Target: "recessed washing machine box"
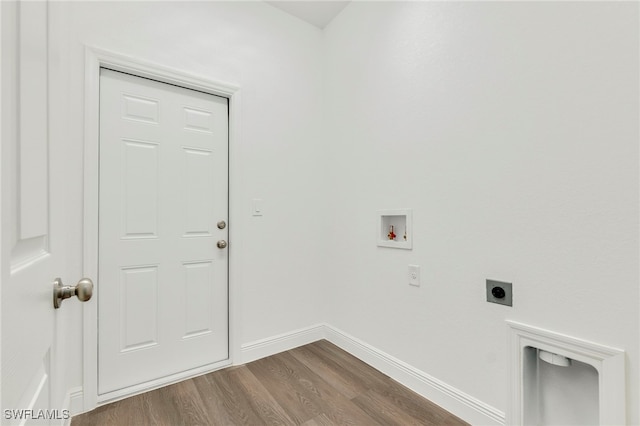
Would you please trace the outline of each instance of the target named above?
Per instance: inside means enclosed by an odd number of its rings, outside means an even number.
[[[377,246],[386,247],[404,249],[412,249],[412,209],[396,209],[394,210],[378,210],[378,215]]]

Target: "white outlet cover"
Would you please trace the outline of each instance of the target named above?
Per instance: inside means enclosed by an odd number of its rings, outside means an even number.
[[[263,214],[263,200],[261,199],[253,199],[252,202],[252,215],[255,216],[262,216]]]
[[[418,265],[409,265],[408,268],[408,280],[410,285],[419,287],[420,285],[420,266]]]

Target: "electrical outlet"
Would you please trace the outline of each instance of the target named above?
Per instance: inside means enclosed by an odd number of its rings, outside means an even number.
[[[502,304],[508,306],[512,306],[513,302],[512,283],[498,281],[487,279],[486,282],[486,294],[487,302]]]
[[[420,285],[420,266],[418,265],[409,265],[408,268],[408,280],[410,285],[419,287]]]

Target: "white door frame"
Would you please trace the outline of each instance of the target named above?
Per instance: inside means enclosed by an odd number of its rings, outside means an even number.
[[[84,162],[84,208],[83,275],[98,280],[98,249],[99,121],[99,82],[100,68],[103,67],[223,97],[229,98],[229,194],[237,176],[234,158],[239,139],[240,87],[236,85],[217,81],[112,52],[92,47],[85,46]],[[130,389],[120,396],[112,396],[103,400],[98,395],[98,318],[97,303],[83,304],[83,411],[88,411],[100,405],[129,395],[131,391],[142,392],[193,376],[211,371],[211,367],[201,371],[197,369]],[[217,368],[231,364],[240,354],[239,341],[237,337],[238,323],[236,319],[239,294],[232,282],[236,254],[232,254],[233,246],[233,224],[236,217],[233,199],[230,195],[229,200],[229,251],[229,359]]]

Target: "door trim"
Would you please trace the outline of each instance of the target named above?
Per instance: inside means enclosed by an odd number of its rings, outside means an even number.
[[[100,68],[104,67],[138,76],[227,98],[229,102],[229,221],[232,225],[237,218],[232,189],[237,176],[236,148],[239,144],[240,134],[240,86],[233,84],[213,80],[153,63],[138,60],[128,56],[85,45],[84,153],[84,180],[83,275],[98,280],[98,255],[99,121],[99,88]],[[98,396],[98,317],[97,302],[83,304],[83,411],[88,411],[102,404],[128,396],[132,392],[139,393],[231,364],[238,358],[240,351],[238,335],[237,319],[240,293],[232,286],[237,256],[230,243],[229,248],[228,294],[229,324],[229,359],[221,365],[216,363],[208,369],[191,370],[188,375],[183,373],[128,389],[128,391],[102,398]],[[233,226],[229,227],[229,240],[233,241]]]

